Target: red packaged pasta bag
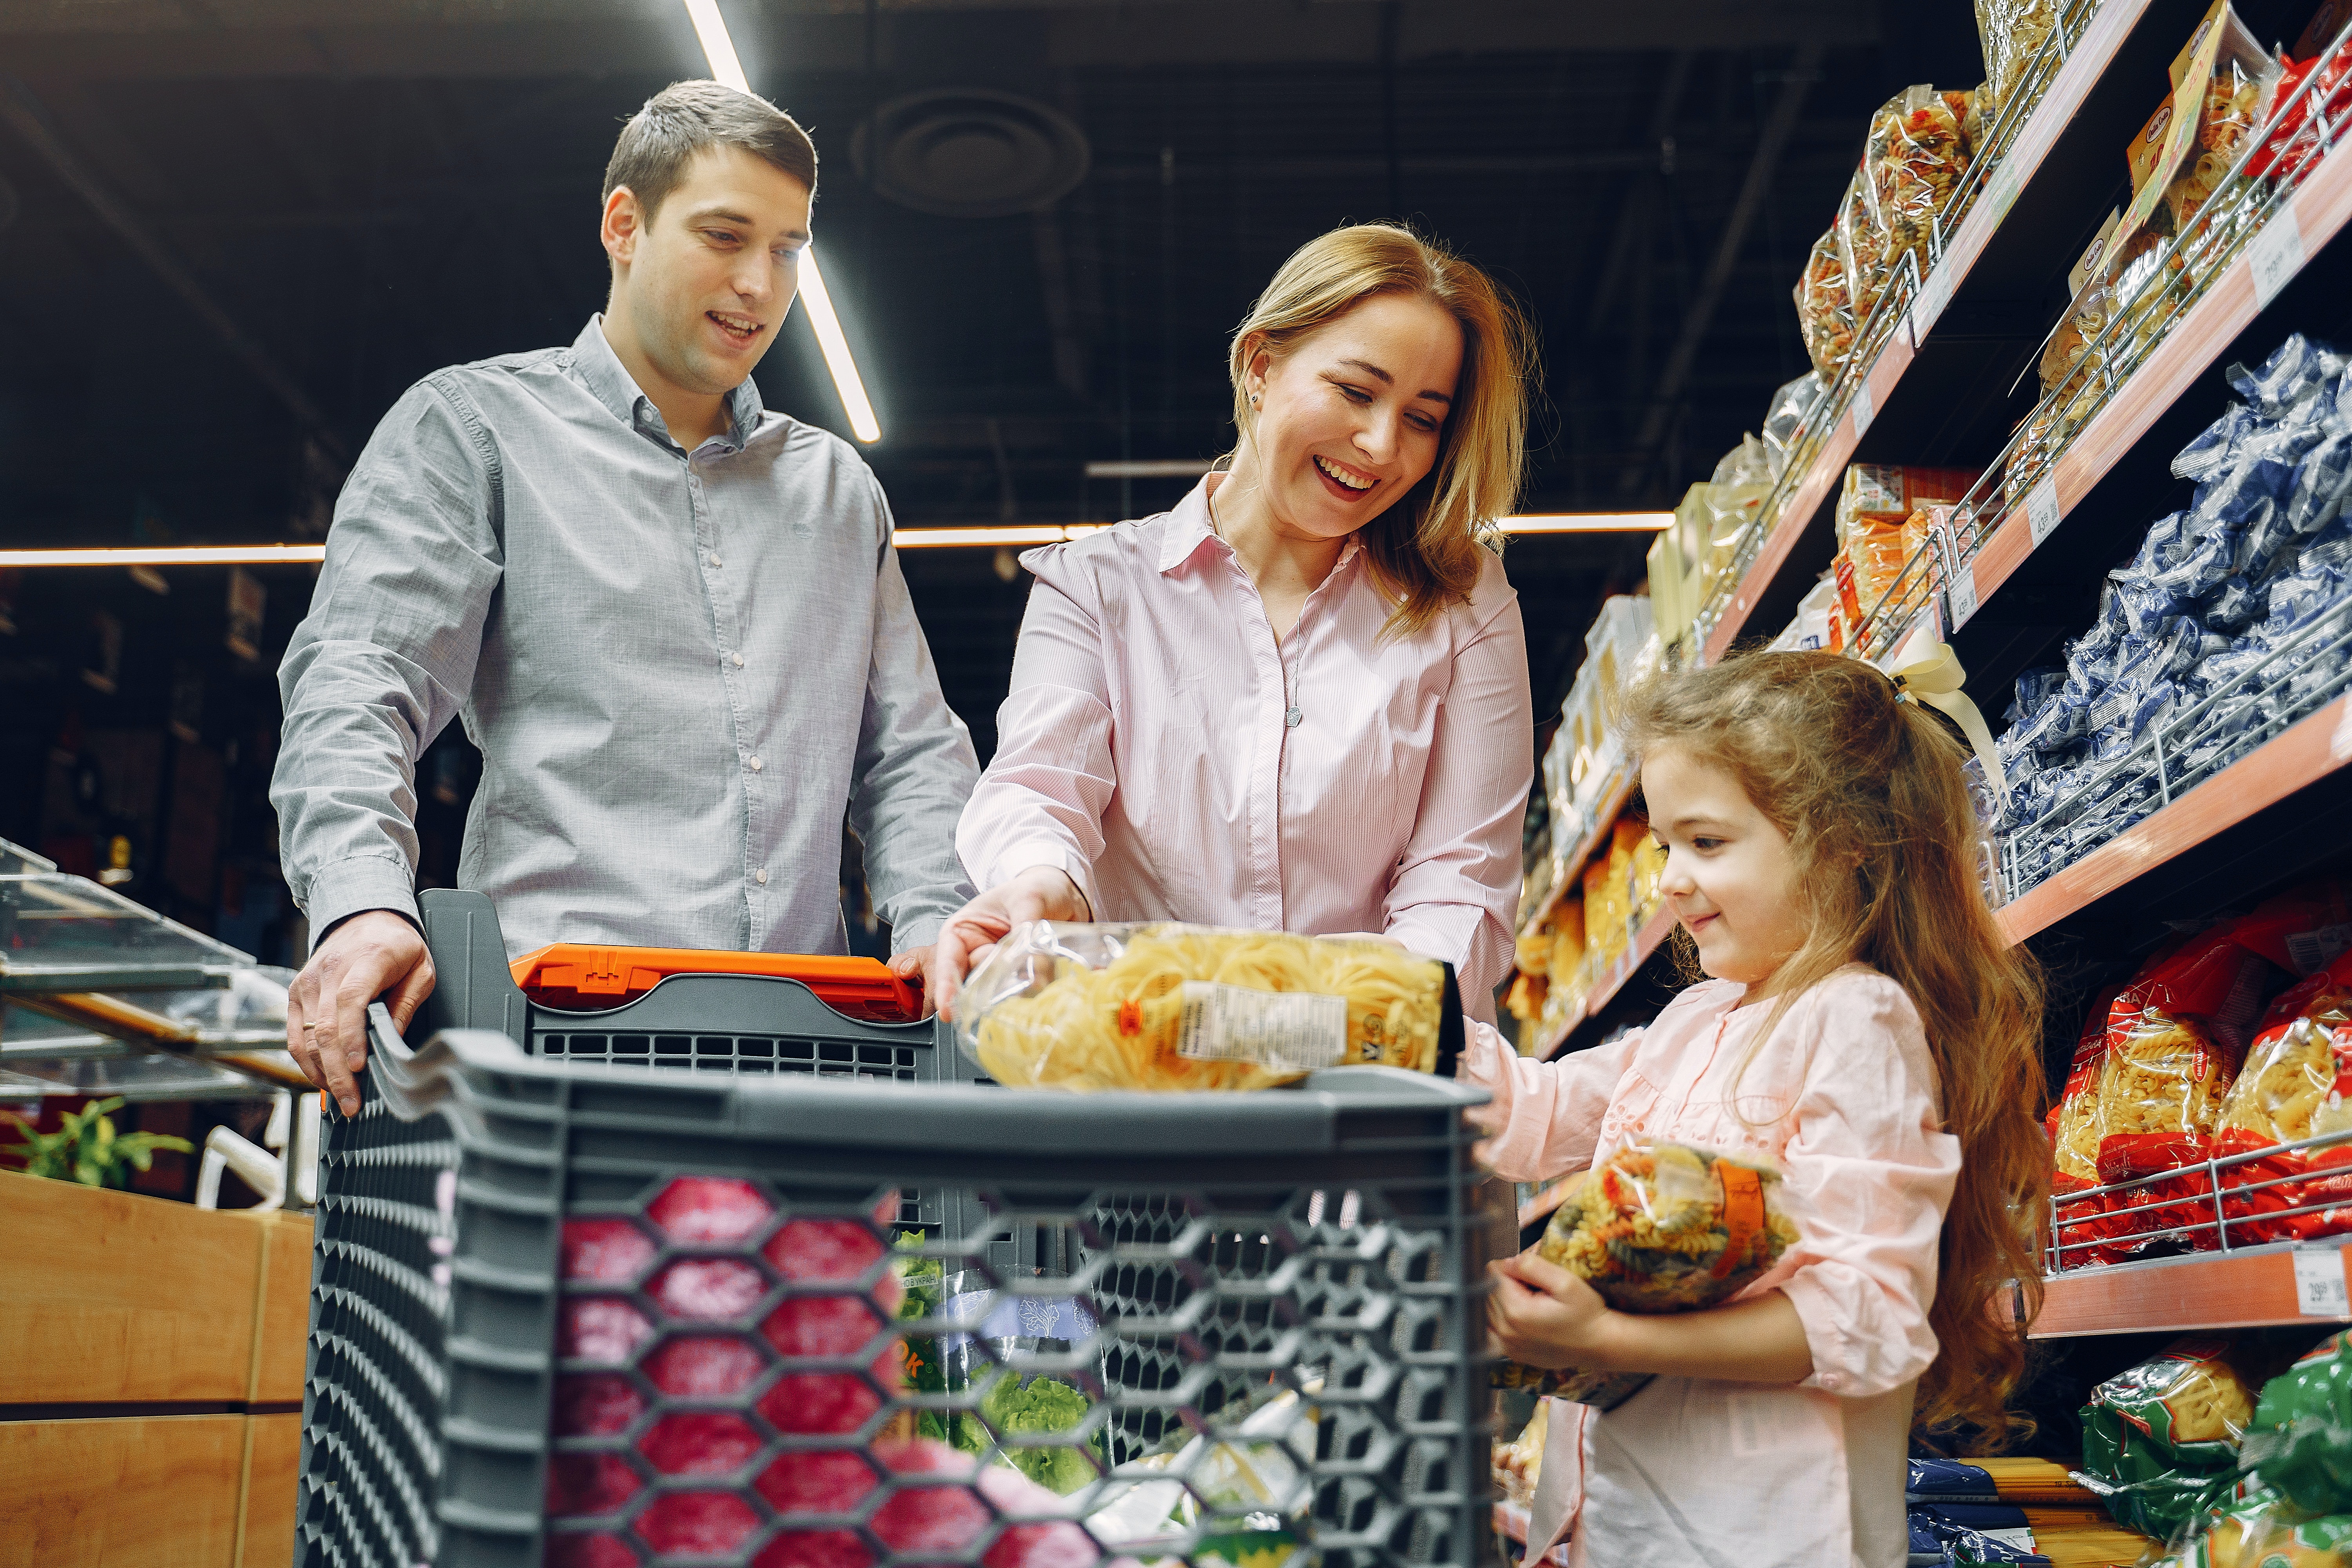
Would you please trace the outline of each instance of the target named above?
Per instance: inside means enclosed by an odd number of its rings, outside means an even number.
[[[2058,1268],[2064,1269],[2108,1260],[2096,1244],[2105,1233],[2100,1223],[2106,1207],[2104,1197],[2072,1198],[2068,1195],[2101,1186],[2096,1161],[2103,1132],[2099,1090],[2105,1056],[2108,1015],[2120,990],[2111,990],[2101,996],[2085,1019],[2063,1089],[2045,1119],[2053,1151],[2053,1192]]]

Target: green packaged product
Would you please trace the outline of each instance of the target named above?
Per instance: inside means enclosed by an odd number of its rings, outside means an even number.
[[[2246,1454],[2265,1480],[2307,1515],[2352,1514],[2352,1350],[2348,1350],[2345,1332],[2328,1338],[2265,1385],[2249,1427]]]
[[[2083,1411],[2084,1468],[2076,1478],[2099,1495],[2118,1524],[2160,1539],[2169,1539],[2195,1518],[2206,1495],[2238,1467],[2240,1442],[2252,1417],[2253,1395],[2248,1382],[2228,1357],[2232,1347],[2219,1339],[2193,1338],[2177,1342],[2151,1358],[2097,1386]]]

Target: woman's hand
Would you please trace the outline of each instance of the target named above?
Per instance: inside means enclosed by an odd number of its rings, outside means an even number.
[[[1529,1250],[1518,1256],[1492,1262],[1488,1267],[1496,1285],[1488,1303],[1489,1321],[1502,1352],[1521,1364],[1548,1369],[1572,1367],[1607,1371],[1607,1341],[1617,1316],[1584,1279]]]
[[[1033,867],[980,895],[947,921],[931,950],[926,980],[926,997],[943,1017],[954,1017],[953,1001],[964,977],[993,953],[995,944],[1017,926],[1034,921],[1090,921],[1094,917],[1087,900],[1067,873],[1057,868]]]

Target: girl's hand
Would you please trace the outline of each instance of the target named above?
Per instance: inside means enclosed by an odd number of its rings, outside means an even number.
[[[1604,1342],[1617,1316],[1584,1280],[1531,1250],[1488,1265],[1496,1287],[1488,1303],[1489,1321],[1502,1352],[1521,1364],[1548,1369],[1572,1367],[1606,1371]]]
[[[1094,918],[1086,898],[1067,874],[1056,868],[1036,866],[982,893],[948,920],[927,956],[926,999],[942,1016],[953,1019],[955,996],[965,976],[993,954],[995,944],[1017,926],[1036,920],[1085,922]]]

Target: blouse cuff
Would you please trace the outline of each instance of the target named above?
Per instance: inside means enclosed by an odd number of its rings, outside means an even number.
[[[1040,837],[1013,842],[996,852],[982,889],[1003,883],[1030,868],[1044,867],[1065,871],[1082,895],[1095,921],[1103,920],[1102,906],[1090,865],[1072,846],[1053,837]]]
[[[1855,1331],[1857,1326],[1810,1266],[1782,1282],[1779,1288],[1797,1310],[1812,1360],[1813,1373],[1796,1385],[1846,1398],[1865,1398],[1886,1393],[1916,1379],[1926,1367],[1906,1367],[1912,1358],[1896,1347],[1873,1346]]]

